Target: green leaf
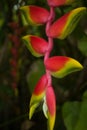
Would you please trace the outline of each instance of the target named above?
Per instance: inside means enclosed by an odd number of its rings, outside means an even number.
[[[81,109],[79,119],[75,128],[75,130],[87,130],[87,91],[86,91],[83,96],[83,101],[81,105]]]
[[[86,100],[87,102],[87,91],[85,91],[83,95],[83,100],[85,101]]]
[[[83,95],[82,101],[80,102],[66,102],[63,107],[62,111],[65,125],[67,129],[68,130],[87,130],[87,90]]]
[[[75,127],[78,119],[79,118],[80,104],[79,102],[66,102],[64,105],[62,110],[63,114],[64,121],[65,125],[67,128],[67,130],[74,130]]]
[[[78,47],[80,51],[81,51],[83,55],[87,56],[87,36],[84,32],[83,35],[82,33],[78,40]]]

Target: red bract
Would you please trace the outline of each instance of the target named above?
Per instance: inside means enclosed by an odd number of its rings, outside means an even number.
[[[31,6],[24,6],[20,8],[22,12],[22,16],[23,14],[25,18],[28,23],[35,24],[36,25],[43,24],[47,22],[49,16],[49,12],[45,9],[37,6],[29,5]]]
[[[46,69],[48,69],[54,77],[62,78],[68,74],[72,73],[73,72],[81,70],[83,68],[81,64],[77,61],[74,59],[68,57],[62,56],[55,56],[53,57],[52,57],[48,59],[47,60],[45,63]]]
[[[57,6],[68,5],[75,1],[76,0],[47,0],[49,5],[49,6],[53,6],[56,7]]]
[[[30,102],[30,107],[29,118],[31,118],[35,110],[39,104],[43,99],[46,91],[48,80],[47,81],[47,76],[45,75],[43,75],[38,82],[33,92]]]
[[[52,86],[51,86],[47,88],[46,93],[46,102],[47,106],[48,120],[48,130],[53,130],[54,125],[55,121],[56,111],[56,101],[54,91]]]
[[[44,91],[46,88],[48,82],[47,77],[46,75],[43,75],[38,82],[34,90],[33,94],[38,96],[39,95],[44,92]]]
[[[58,20],[53,23],[48,31],[47,35],[52,37],[55,38],[59,37],[61,34],[64,28],[64,25],[65,27],[67,20],[68,22],[68,18],[70,14],[71,13],[68,13],[66,14],[58,19]]]
[[[64,65],[68,62],[70,58],[69,57],[59,56],[54,56],[56,57],[52,57],[47,60],[45,64],[47,69],[48,69],[54,72],[58,70],[59,70],[64,67]]]
[[[30,35],[26,35],[28,36],[25,36],[22,38],[24,41],[27,47],[30,51],[32,54],[33,55],[37,57],[43,56],[46,52],[47,48],[48,50],[48,45],[47,41],[46,41],[42,38],[36,36]]]
[[[77,8],[65,14],[61,17],[55,22],[51,25],[47,33],[47,35],[53,38],[57,38],[62,39],[66,38],[75,28],[81,17],[84,13],[85,11],[86,13],[86,8],[84,7],[80,7],[78,8]]]

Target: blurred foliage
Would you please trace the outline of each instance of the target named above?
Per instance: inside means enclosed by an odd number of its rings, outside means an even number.
[[[85,91],[84,95],[83,93],[82,101],[78,102],[79,101],[69,102],[64,103],[63,108],[63,116],[65,124],[67,128],[67,130],[83,130],[81,129],[86,130],[87,128],[87,121],[86,123],[87,117],[87,91]]]
[[[44,73],[44,69],[43,58],[38,59],[32,56],[25,46],[21,41],[21,37],[27,34],[35,34],[43,37],[47,39],[45,32],[45,26],[36,27],[24,25],[23,24],[19,8],[23,5],[33,4],[47,8],[49,11],[49,8],[46,3],[46,0],[40,1],[42,0],[1,0],[0,3],[0,129],[3,130],[26,130],[42,130],[46,129],[46,120],[43,115],[41,110],[37,111],[36,112],[31,121],[28,120],[29,102],[34,87],[40,76]],[[62,79],[57,79],[53,78],[53,84],[56,96],[57,102],[57,114],[55,128],[54,130],[87,130],[87,74],[87,14],[85,14],[72,34],[64,40],[54,39],[54,48],[51,55],[65,55],[74,58],[83,64],[84,68],[81,72],[77,72],[67,76]],[[56,19],[68,11],[78,7],[83,6],[87,7],[87,2],[84,0],[76,0],[76,2],[70,6],[57,8],[55,9],[56,15]],[[19,47],[15,49],[17,49],[17,60],[16,64],[9,61],[14,60],[14,58],[11,50],[15,48],[14,44],[19,45],[12,41],[9,37],[10,35],[16,36],[20,42]],[[10,23],[15,23],[15,22],[19,24],[19,28],[17,31],[17,27],[9,26]],[[11,72],[12,69],[16,68],[17,66],[17,70],[15,74],[15,79]],[[15,81],[16,86],[11,84],[15,83],[12,81]],[[17,76],[17,80],[15,80]]]
[[[80,51],[81,51],[84,56],[87,56],[87,48],[86,44],[87,40],[87,35],[83,33],[79,39],[78,40],[78,47]]]

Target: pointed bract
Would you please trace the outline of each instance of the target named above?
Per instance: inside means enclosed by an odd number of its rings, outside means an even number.
[[[20,7],[21,13],[25,18],[28,24],[39,25],[43,24],[47,22],[49,16],[49,12],[45,9],[44,8],[32,5],[28,6],[22,6],[21,9]]]
[[[36,36],[30,35],[26,35],[28,36],[25,36],[22,38],[25,44],[32,54],[33,55],[37,57],[43,56],[48,48],[48,42],[46,41],[42,38]]]
[[[29,118],[31,119],[32,116],[35,110],[39,104],[43,99],[46,91],[48,80],[47,81],[47,76],[45,75],[43,75],[38,82],[34,90],[30,101],[30,105]]]
[[[55,22],[53,23],[47,33],[48,36],[55,38],[63,39],[67,37],[71,32],[72,34],[72,32],[75,28],[81,18],[81,17],[84,13],[85,11],[86,13],[86,8],[84,7],[81,7],[77,8],[65,14],[61,17]]]
[[[57,6],[67,5],[71,4],[76,0],[47,0],[49,5],[52,6],[56,7]]]
[[[47,110],[48,114],[48,130],[53,130],[55,122],[56,112],[56,101],[54,91],[52,87],[52,86],[48,87],[47,86],[46,95],[46,100],[48,111]]]
[[[51,73],[54,77],[62,78],[67,75],[73,72],[78,71],[84,68],[83,67],[78,61],[75,60],[75,59],[63,56],[55,56],[50,58],[46,61],[45,65],[46,67]]]

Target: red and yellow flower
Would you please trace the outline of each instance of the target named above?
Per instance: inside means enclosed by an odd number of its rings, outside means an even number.
[[[75,28],[80,19],[84,13],[85,11],[86,13],[86,8],[84,7],[81,7],[77,8],[67,13],[62,16],[56,21],[52,24],[47,33],[47,35],[53,38],[57,38],[62,39],[66,38],[68,35],[72,33],[72,32]]]
[[[21,12],[22,16],[23,14],[23,20],[25,17],[25,21],[29,24],[35,25],[39,25],[43,24],[47,22],[49,16],[49,12],[45,9],[41,7],[32,5],[28,6],[24,6],[20,8]]]
[[[79,62],[72,58],[64,56],[55,56],[53,57],[52,57],[46,60],[45,67],[46,65],[46,67],[54,77],[62,78],[67,75],[73,72],[78,71],[82,69],[83,69],[83,67]]]
[[[42,38],[41,38],[37,36],[31,35],[26,35],[28,36],[24,36],[22,39],[27,47],[30,51],[32,54],[33,55],[37,57],[39,57],[45,55],[46,52],[48,48],[48,42]]]
[[[32,95],[30,102],[30,107],[29,116],[30,120],[35,110],[38,106],[40,103],[44,98],[46,91],[48,80],[47,81],[47,77],[48,76],[44,75],[39,79],[38,83],[37,83]]]

